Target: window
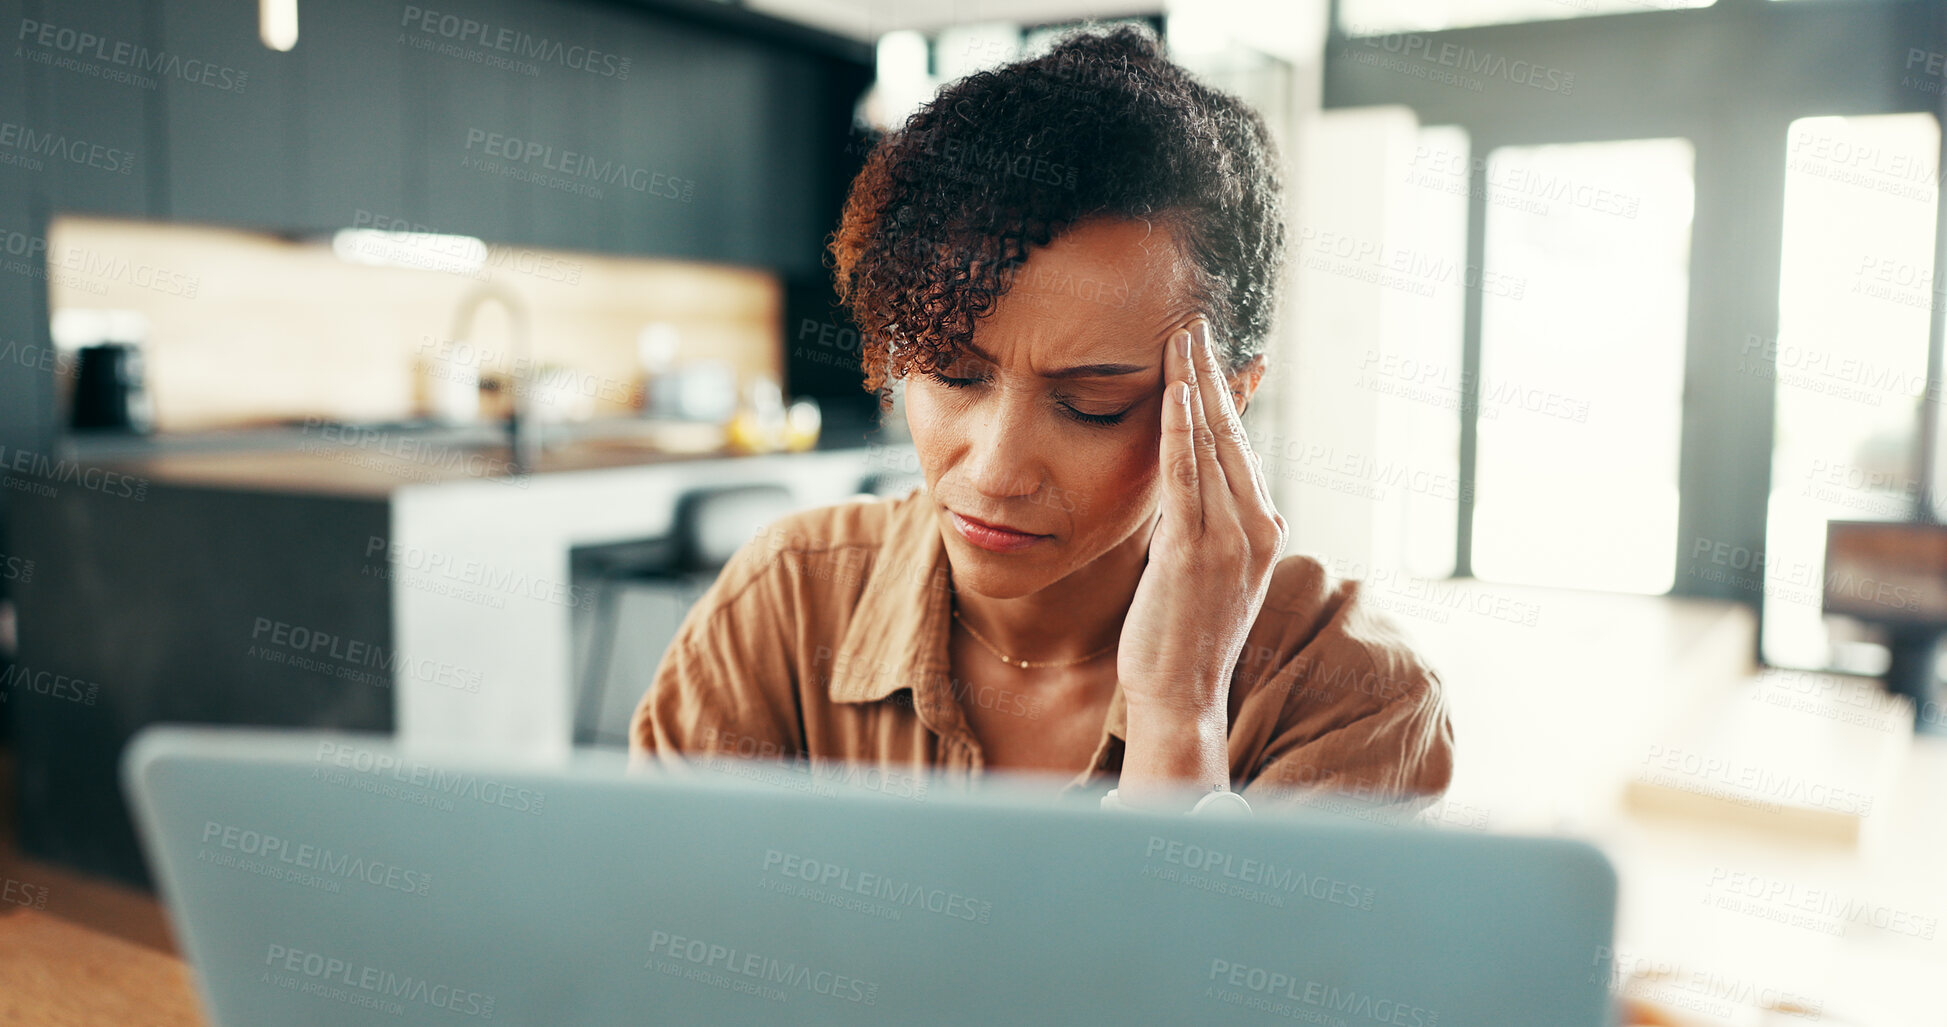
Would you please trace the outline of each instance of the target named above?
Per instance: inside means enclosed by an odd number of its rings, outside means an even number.
[[[1497,148],[1485,162],[1486,207],[1473,568],[1480,578],[1516,583],[1658,594],[1672,588],[1677,547],[1678,483],[1692,204],[1692,146],[1684,139]]]
[[[1763,651],[1766,662],[1783,666],[1878,671],[1883,655],[1841,622],[1829,624],[1821,614],[1827,520],[1904,520],[1914,515],[1919,497],[1919,404],[1928,396],[1927,361],[1930,309],[1942,296],[1933,268],[1938,181],[1939,126],[1933,115],[1918,113],[1855,117],[1813,117],[1794,121],[1787,139],[1778,336],[1740,339],[1740,371],[1774,378],[1776,402],[1772,479],[1762,576],[1764,598]]]
[[[1362,36],[1573,18],[1596,15],[1709,7],[1715,0],[1341,0],[1339,25],[1347,35]]]
[[[1397,565],[1415,577],[1442,578],[1454,573],[1460,482],[1459,456],[1460,414],[1465,395],[1461,340],[1466,288],[1479,278],[1479,268],[1466,266],[1467,196],[1477,185],[1466,130],[1453,126],[1429,126],[1418,129],[1413,153],[1396,181],[1398,221],[1392,229],[1402,237],[1387,265],[1398,277],[1383,306],[1380,345],[1360,354],[1358,383],[1379,398],[1376,483],[1393,483],[1373,505],[1380,553],[1397,554]]]

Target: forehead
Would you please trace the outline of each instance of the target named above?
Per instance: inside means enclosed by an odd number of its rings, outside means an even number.
[[[1029,364],[1054,366],[1101,360],[1147,362],[1160,357],[1160,344],[1192,311],[1190,275],[1173,233],[1162,223],[1117,219],[1096,219],[1078,224],[1045,246],[1034,249],[1014,274],[1009,289],[975,328],[974,345],[1003,362],[1025,359]]]

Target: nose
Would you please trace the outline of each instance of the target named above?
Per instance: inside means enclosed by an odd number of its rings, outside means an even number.
[[[1032,414],[1018,397],[997,397],[969,416],[967,467],[969,483],[985,498],[1000,500],[1029,497],[1038,490],[1042,476],[1040,459],[1032,424]]]

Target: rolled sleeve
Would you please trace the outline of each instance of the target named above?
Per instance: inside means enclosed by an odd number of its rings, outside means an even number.
[[[1408,818],[1436,802],[1447,790],[1453,771],[1454,733],[1441,678],[1414,653],[1389,620],[1358,603],[1356,584],[1346,584],[1326,625],[1276,674],[1271,692],[1285,696],[1276,727],[1242,793],[1257,806],[1347,813],[1370,819],[1375,808],[1384,808],[1384,819]]]

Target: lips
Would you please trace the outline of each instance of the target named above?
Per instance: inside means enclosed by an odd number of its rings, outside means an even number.
[[[977,547],[995,552],[1014,552],[1028,548],[1053,536],[1028,532],[1007,525],[988,522],[966,516],[955,511],[947,510],[956,529],[964,539]]]

